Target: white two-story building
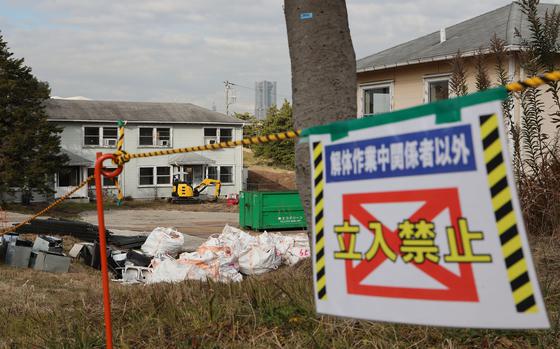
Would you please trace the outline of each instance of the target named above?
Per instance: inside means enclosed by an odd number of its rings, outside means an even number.
[[[242,120],[187,103],[158,103],[52,99],[47,102],[46,109],[49,120],[63,128],[61,136],[61,146],[70,159],[67,167],[61,169],[55,179],[55,196],[60,196],[73,189],[89,175],[93,174],[93,169],[96,153],[112,153],[116,151],[117,135],[117,120],[126,120],[124,148],[128,153],[133,153],[200,145],[242,139]],[[242,188],[243,154],[241,147],[228,149],[133,159],[125,165],[122,173],[119,177],[119,183],[126,197],[137,199],[167,198],[171,196],[172,181],[175,174],[196,186],[205,178],[219,179],[222,183],[222,195],[239,192]],[[75,193],[72,197],[87,198],[93,196],[93,189],[92,185]],[[112,180],[105,179],[103,187],[114,188]]]

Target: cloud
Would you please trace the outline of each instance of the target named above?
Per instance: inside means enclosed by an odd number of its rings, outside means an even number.
[[[95,99],[191,102],[209,108],[215,103],[219,111],[224,111],[224,80],[248,87],[236,89],[238,103],[230,107],[235,111],[252,111],[254,100],[253,83],[258,80],[274,80],[278,82],[278,102],[291,95],[290,64],[282,4],[283,0],[158,0],[106,0],[86,1],[64,0],[0,0],[0,29],[16,56],[25,58],[39,78],[50,83],[53,95],[66,96],[80,95]],[[507,4],[506,0],[482,0],[465,2],[457,0],[349,0],[347,4],[352,37],[357,57],[362,57]]]

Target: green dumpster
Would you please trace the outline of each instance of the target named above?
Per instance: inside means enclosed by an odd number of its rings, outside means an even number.
[[[302,229],[306,229],[306,223],[304,211],[299,195],[297,191],[268,192],[250,191],[241,191],[239,201],[239,224],[243,227],[255,230],[276,229],[292,229],[297,228]]]

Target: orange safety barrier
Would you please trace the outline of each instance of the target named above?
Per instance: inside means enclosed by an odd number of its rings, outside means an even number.
[[[106,343],[106,349],[113,349],[112,332],[111,309],[110,299],[109,282],[107,255],[106,232],[104,217],[103,197],[102,186],[102,176],[113,178],[117,177],[122,171],[122,165],[113,171],[109,171],[103,168],[103,162],[107,160],[115,160],[115,155],[111,154],[98,154],[95,164],[94,177],[96,189],[96,199],[99,231],[100,253],[103,294],[103,296]]]

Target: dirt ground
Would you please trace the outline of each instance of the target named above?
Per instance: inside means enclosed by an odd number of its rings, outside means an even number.
[[[132,209],[120,208],[110,209],[105,211],[105,220],[107,228],[119,234],[125,235],[129,234],[136,235],[140,233],[148,233],[157,227],[174,227],[181,232],[196,236],[207,237],[216,233],[220,233],[226,224],[234,226],[238,226],[238,212],[228,212],[225,204],[220,206],[217,204],[210,208],[208,204],[204,204],[206,209],[212,209],[212,211],[194,211],[203,208],[202,205],[198,206],[183,206],[175,205],[170,208],[166,207],[151,208],[138,208]],[[97,224],[97,212],[93,210],[86,210],[78,215],[77,219],[93,224]],[[22,221],[31,215],[14,212],[7,212],[7,219],[9,224]]]
[[[288,190],[296,190],[295,172],[291,171],[255,165],[250,167],[249,167],[247,185],[249,190],[277,191]]]
[[[106,211],[105,216],[105,221],[108,228],[115,230],[128,230],[140,232],[150,232],[156,227],[174,227],[181,232],[196,236],[206,237],[216,233],[220,233],[226,224],[238,226],[238,213],[218,211],[208,212],[195,212],[183,210],[139,209],[131,210],[121,210],[115,209]],[[97,224],[97,212],[93,211],[86,211],[79,215],[82,220],[93,224]]]

